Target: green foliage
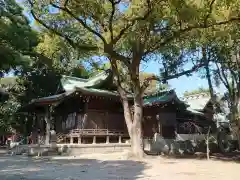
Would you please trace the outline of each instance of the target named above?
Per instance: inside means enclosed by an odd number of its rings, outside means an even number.
[[[18,82],[18,78],[14,77],[4,77],[6,78],[1,78],[0,85],[3,88],[8,92],[9,96],[8,100],[0,102],[1,103],[0,108],[0,123],[1,129],[0,127],[0,132],[9,132],[11,129],[11,124],[14,123],[15,120],[14,115],[17,110],[20,106],[20,102],[19,104],[17,97],[18,97],[18,92],[21,92],[22,90],[23,89],[19,86],[18,85],[17,80]]]
[[[37,44],[37,40],[36,33],[32,31],[29,25],[27,18],[22,14],[22,10],[17,3],[13,0],[0,0],[0,60],[1,58],[0,67],[0,75],[10,70],[19,66],[24,62],[24,58],[22,56],[22,52],[28,51]]]
[[[161,74],[162,78],[169,79],[177,77],[176,73],[184,71],[183,67],[189,60],[184,57],[195,51],[196,51],[199,43],[205,41],[205,38],[202,39],[203,29],[211,27],[211,31],[217,25],[224,25],[237,19],[236,15],[238,11],[236,7],[240,1],[210,1],[206,0],[202,1],[163,1],[155,0],[147,1],[143,0],[127,1],[120,0],[118,1],[111,0],[107,1],[103,0],[96,1],[88,0],[75,0],[71,1],[65,0],[58,1],[34,0],[25,0],[30,12],[37,22],[47,29],[63,38],[73,47],[77,49],[82,48],[98,48],[99,54],[108,56],[110,61],[111,67],[116,66],[118,60],[124,65],[129,75],[131,74],[131,79],[133,88],[139,87],[140,81],[135,79],[139,79],[139,65],[143,62],[156,58],[160,61]],[[195,63],[199,63],[199,59],[194,54],[192,58]],[[203,34],[210,34],[208,28]],[[184,74],[189,75],[193,71],[189,71]],[[156,57],[156,53],[161,55]]]
[[[22,107],[28,103],[33,99],[44,97],[56,94],[59,89],[60,81],[62,75],[72,75],[78,77],[84,77],[88,76],[88,72],[80,65],[81,63],[80,58],[84,58],[86,54],[78,55],[79,61],[76,61],[75,51],[70,47],[68,47],[59,37],[46,33],[42,33],[44,34],[40,34],[40,41],[36,48],[31,52],[29,54],[31,58],[31,63],[24,67],[16,73],[20,77],[18,82],[18,86],[22,87],[22,92],[18,93],[17,100]],[[22,123],[26,126],[30,126],[28,122],[25,121],[25,117],[19,116],[18,121]],[[23,128],[17,122],[14,127]]]
[[[16,69],[22,69],[25,65],[29,63],[29,58],[24,57],[24,53],[28,51],[32,51],[38,42],[37,34],[32,30],[26,17],[22,13],[22,8],[17,4],[15,0],[0,0],[0,60],[1,58],[0,67],[0,77],[11,70]],[[11,125],[15,120],[13,115],[16,111],[20,104],[17,98],[16,94],[21,91],[22,91],[22,87],[17,85],[16,78],[1,78],[0,83],[2,88],[10,92],[8,101],[2,101],[0,107],[0,132],[6,132],[11,129]]]
[[[227,100],[231,114],[231,120],[235,121],[239,115],[240,110],[239,102],[240,104],[240,65],[239,52],[240,54],[239,47],[239,40],[240,36],[237,37],[234,33],[236,39],[232,39],[230,44],[223,41],[212,47],[211,51],[214,56],[213,60],[212,58],[212,63],[214,64],[213,75],[214,80],[217,85],[221,83],[225,86],[226,90],[225,95],[227,98]],[[240,126],[240,121],[238,125]]]
[[[5,77],[1,79],[0,84],[9,94],[9,98],[6,102],[1,102],[0,120],[1,132],[6,132],[11,130],[11,128],[17,128],[17,130],[24,133],[28,133],[28,128],[31,128],[31,120],[27,121],[25,116],[17,113],[18,108],[23,106],[30,102],[33,99],[54,94],[55,94],[59,86],[60,79],[62,74],[78,76],[79,77],[88,76],[88,72],[81,66],[82,62],[81,59],[88,57],[88,54],[84,51],[75,50],[56,35],[42,31],[41,33],[34,32],[29,25],[26,17],[22,14],[22,10],[14,0],[8,0],[6,1],[0,0],[0,11],[1,15],[0,20],[0,56],[1,60],[0,67],[0,72],[3,73],[14,69],[15,77]]]

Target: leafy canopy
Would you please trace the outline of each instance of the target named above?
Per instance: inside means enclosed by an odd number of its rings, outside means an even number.
[[[189,35],[196,38],[199,34],[198,28],[213,28],[217,25],[223,25],[227,23],[239,20],[237,4],[238,6],[240,1],[224,1],[206,0],[202,1],[196,0],[187,1],[165,0],[134,0],[132,1],[124,0],[32,0],[26,0],[30,11],[35,20],[46,28],[65,39],[70,44],[76,48],[86,48],[93,50],[98,49],[100,54],[107,56],[111,63],[111,67],[116,70],[117,63],[114,61],[121,61],[126,67],[131,76],[131,80],[137,82],[139,78],[139,64],[150,59],[156,58],[156,54],[160,54],[164,55],[163,62],[164,70],[168,70],[173,74],[177,73],[173,69],[183,65],[186,62],[181,58],[177,58],[173,61],[172,56],[181,57],[182,49],[186,48],[186,45]],[[175,51],[168,51],[171,47],[175,47]],[[139,82],[132,85],[135,87],[139,86]],[[171,76],[168,72],[165,76]],[[167,58],[171,56],[171,61]]]
[[[3,73],[8,71],[19,66],[23,63],[24,58],[22,56],[23,52],[31,50],[37,43],[37,38],[36,33],[32,30],[26,17],[22,13],[22,8],[13,0],[0,0],[0,60],[1,58],[0,67],[0,74],[3,75]]]

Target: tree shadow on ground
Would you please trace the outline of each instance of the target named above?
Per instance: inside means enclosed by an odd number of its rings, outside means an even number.
[[[109,179],[130,179],[134,180],[142,176],[142,172],[146,167],[145,163],[128,160],[118,160],[110,161],[112,160],[102,161],[94,159],[64,159],[50,160],[39,158],[41,159],[33,159],[29,157],[17,156],[2,156],[0,159],[0,179],[3,180],[51,180],[55,179],[64,180],[66,179],[71,180],[79,180],[77,179],[86,180],[93,180],[102,179],[100,180]]]
[[[240,163],[240,152],[234,152],[230,153],[224,153],[226,154],[218,153],[211,153],[210,155],[210,159],[212,160],[216,160],[230,162]],[[189,159],[206,160],[207,158],[207,154],[205,153],[197,153],[193,155],[175,155],[163,156],[167,158],[180,159]]]

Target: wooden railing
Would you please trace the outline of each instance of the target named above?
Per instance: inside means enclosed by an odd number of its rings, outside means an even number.
[[[70,136],[74,136],[77,135],[75,136],[82,135],[84,136],[89,135],[103,135],[116,136],[120,136],[124,135],[124,132],[122,131],[116,130],[100,129],[75,129],[71,130],[69,134]]]
[[[57,143],[63,142],[65,139],[66,135],[62,133],[57,133]]]

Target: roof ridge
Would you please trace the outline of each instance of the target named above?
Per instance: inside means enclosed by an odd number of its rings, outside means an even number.
[[[184,100],[197,99],[204,97],[208,97],[211,98],[209,94],[205,93],[196,93],[198,94],[194,94],[186,96],[182,98]]]
[[[171,93],[175,93],[176,95],[175,89],[168,89],[170,90],[166,89],[168,90],[163,90],[157,91],[149,95],[146,95],[142,97],[145,98],[149,98],[147,97],[151,98],[149,97],[160,96],[158,95],[163,96]]]
[[[99,76],[110,72],[112,70],[108,69],[106,70],[105,70],[96,74],[93,76],[87,79],[89,80],[93,79]]]
[[[86,81],[90,79],[88,78],[81,78],[73,76],[63,75],[62,74],[62,78],[66,78],[65,77],[70,79],[77,80],[81,80]]]

